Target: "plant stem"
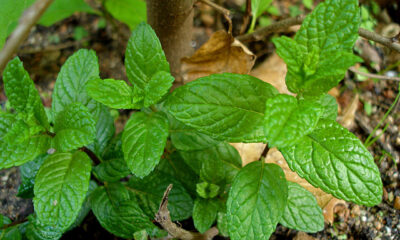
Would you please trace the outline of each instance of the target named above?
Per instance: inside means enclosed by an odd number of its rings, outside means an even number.
[[[391,105],[390,107],[374,129],[370,134],[366,140],[365,143],[366,146],[370,146],[370,141],[372,137],[373,137],[375,133],[382,124],[386,119],[389,115],[392,110],[396,105],[400,97],[400,82],[399,84],[398,91],[399,91],[394,101]]]
[[[180,73],[181,59],[192,54],[193,50],[191,45],[193,24],[193,10],[194,0],[146,0],[147,10],[147,18],[148,22],[155,31],[160,41],[171,69],[171,73],[175,78],[175,86],[183,84],[183,79]]]
[[[79,150],[83,151],[84,152],[92,159],[96,166],[97,165],[101,163],[101,161],[93,151],[92,151],[88,148],[84,146],[85,147],[80,148]]]
[[[181,228],[171,221],[170,213],[167,207],[168,203],[168,197],[173,185],[171,183],[167,188],[161,201],[159,209],[156,215],[155,220],[174,238],[185,240],[210,240],[218,234],[218,230],[215,226],[205,232],[204,234],[193,232],[188,231],[182,228]]]

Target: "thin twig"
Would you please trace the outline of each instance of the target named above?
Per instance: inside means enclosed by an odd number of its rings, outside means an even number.
[[[173,185],[171,183],[167,188],[161,201],[159,209],[155,216],[155,220],[174,238],[185,240],[210,240],[214,238],[218,234],[218,230],[216,227],[212,227],[203,234],[188,231],[178,226],[172,222],[169,211],[167,207],[168,203],[168,196],[171,190]]]
[[[38,0],[29,8],[28,8],[20,19],[19,24],[14,31],[6,43],[3,49],[0,53],[0,74],[2,73],[6,65],[18,48],[25,40],[28,36],[32,27],[33,27],[40,18],[44,12],[50,5],[54,0]]]
[[[392,39],[390,38],[384,37],[374,32],[371,32],[365,29],[361,28],[359,28],[358,32],[360,36],[373,41],[381,44],[389,48],[397,51],[400,52],[400,44],[397,43],[393,41],[393,37]]]
[[[208,5],[213,8],[219,12],[223,14],[224,17],[228,23],[229,27],[228,29],[228,33],[231,34],[232,32],[232,22],[231,17],[230,19],[231,14],[229,10],[209,0],[197,0],[197,1],[205,4]]]
[[[398,77],[392,77],[386,76],[375,74],[370,73],[362,72],[353,67],[350,67],[349,70],[355,73],[369,78],[373,78],[383,80],[387,80],[400,81],[400,78]]]
[[[278,32],[286,29],[292,26],[301,24],[306,16],[300,15],[298,16],[293,18],[289,18],[284,20],[278,21],[267,26],[256,30],[254,32],[236,37],[236,39],[242,42],[255,41],[261,40],[271,33],[276,32]]]
[[[255,41],[261,40],[271,33],[281,31],[288,28],[292,26],[301,24],[305,18],[305,16],[300,15],[294,18],[290,18],[273,23],[263,28],[261,28],[251,33],[239,36],[238,35],[237,39],[242,42]],[[363,28],[359,28],[358,32],[359,36],[373,41],[381,44],[393,50],[400,52],[400,44],[395,41],[397,36],[393,38],[384,37],[374,32],[371,32]]]
[[[243,17],[243,23],[240,30],[240,34],[243,34],[246,30],[250,21],[250,18],[252,15],[251,0],[246,0],[246,8],[245,13]]]

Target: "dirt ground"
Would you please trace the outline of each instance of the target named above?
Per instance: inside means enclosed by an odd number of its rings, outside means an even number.
[[[125,47],[129,36],[129,29],[120,25],[107,24],[105,27],[99,26],[100,17],[86,14],[75,14],[75,15],[49,28],[37,26],[21,49],[18,54],[37,86],[46,106],[51,107],[51,94],[57,74],[61,66],[70,55],[79,48],[89,47],[95,50],[99,58],[101,78],[127,79],[123,63]],[[384,187],[384,194],[382,203],[377,206],[369,207],[360,206],[349,203],[344,206],[337,207],[333,224],[327,224],[324,230],[315,234],[305,234],[279,226],[271,239],[367,239],[400,240],[400,164],[399,160],[400,150],[400,104],[397,104],[385,122],[384,126],[388,123],[387,129],[369,149],[373,154],[380,171]],[[348,109],[351,104],[355,106],[349,117],[351,129],[360,139],[365,140],[384,115],[394,101],[399,90],[398,86],[399,82],[383,80],[376,81],[369,79],[359,81],[360,77],[349,71],[345,78],[337,89],[337,99],[341,109]],[[18,167],[0,171],[0,214],[6,215],[14,221],[23,219],[33,211],[32,201],[16,197],[20,181]],[[369,60],[372,55],[377,57],[379,64],[379,69],[365,61],[364,65],[368,70],[382,73],[399,75],[400,69],[400,54],[374,45],[365,41],[359,44],[367,45],[366,49],[372,53],[363,56],[364,60]],[[101,228],[91,213],[81,226],[65,235],[62,239],[118,239]],[[208,20],[204,12],[197,11],[195,22],[195,40],[194,45],[199,46],[207,40],[217,23],[211,21],[224,22],[218,19]],[[265,42],[250,43],[249,47],[258,57],[256,65],[261,63],[265,59],[275,50],[267,38]],[[87,36],[79,40],[73,39],[75,26],[81,26],[88,32]],[[4,104],[6,99],[1,84],[0,91],[0,104]],[[387,23],[379,22],[377,29],[382,29]],[[191,220],[183,222],[183,227],[192,225]],[[233,21],[241,21],[240,13]]]

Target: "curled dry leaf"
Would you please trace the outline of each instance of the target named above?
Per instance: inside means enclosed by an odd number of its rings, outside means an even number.
[[[182,73],[184,82],[189,82],[201,77],[216,73],[221,73],[225,72],[243,74],[248,74],[253,66],[256,58],[254,54],[250,51],[241,43],[225,31],[221,30],[214,33],[207,42],[198,49],[191,57],[182,59]]]

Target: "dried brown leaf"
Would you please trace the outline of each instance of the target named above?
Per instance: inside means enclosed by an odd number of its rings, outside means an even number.
[[[360,95],[356,94],[351,101],[350,105],[349,103],[344,109],[343,108],[342,115],[338,117],[338,122],[343,126],[348,129],[350,129],[354,128],[355,124],[355,114],[357,110],[359,103],[359,96]]]
[[[251,71],[250,75],[258,78],[272,85],[277,88],[280,93],[291,94],[286,87],[285,78],[287,71],[286,65],[282,59],[275,53],[274,53],[257,67]]]
[[[252,68],[256,59],[255,55],[251,52],[241,43],[225,31],[221,30],[214,33],[207,42],[196,51],[191,57],[182,59],[182,71],[184,82],[189,82],[201,77],[207,76],[211,74],[228,72],[242,74],[248,74]]]

